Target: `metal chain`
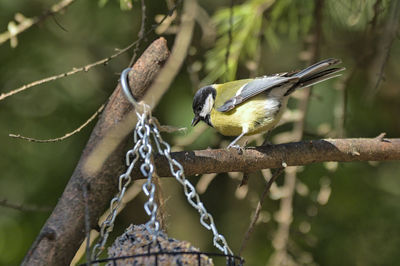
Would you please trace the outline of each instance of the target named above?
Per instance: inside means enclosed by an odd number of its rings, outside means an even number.
[[[155,240],[159,232],[160,225],[156,218],[158,207],[155,201],[155,185],[152,181],[154,171],[154,167],[151,161],[152,147],[150,141],[151,128],[148,121],[149,119],[148,114],[145,110],[142,115],[138,115],[139,119],[141,122],[137,130],[137,136],[135,133],[135,142],[138,134],[143,143],[139,150],[140,155],[143,160],[140,169],[143,176],[147,177],[147,181],[143,184],[142,189],[145,194],[149,197],[147,202],[144,204],[144,208],[148,216],[150,216],[150,219],[145,225],[148,232],[153,235],[153,241]],[[146,106],[145,109],[150,107]]]
[[[154,138],[159,154],[164,156],[167,158],[170,168],[171,173],[175,178],[183,187],[185,195],[189,204],[199,212],[200,216],[200,222],[207,230],[211,230],[213,234],[213,244],[226,255],[233,255],[233,253],[229,247],[225,238],[222,234],[219,234],[215,224],[212,216],[206,209],[204,205],[201,201],[199,196],[194,186],[186,179],[182,165],[177,161],[171,157],[171,148],[169,144],[163,140],[159,131],[156,124],[153,121],[151,124],[151,130],[153,134]]]
[[[144,177],[148,177],[147,182],[143,184],[142,189],[149,199],[144,206],[145,211],[150,217],[150,219],[146,225],[147,230],[155,237],[157,236],[159,229],[159,223],[156,219],[156,215],[158,207],[154,200],[155,186],[152,182],[152,177],[154,170],[151,160],[152,147],[150,143],[150,127],[148,124],[148,113],[144,112],[142,115],[137,113],[138,119],[134,133],[134,140],[135,144],[133,148],[126,153],[126,164],[128,167],[124,174],[120,175],[118,187],[119,190],[116,196],[110,201],[110,213],[106,219],[102,224],[100,230],[100,237],[97,244],[93,247],[91,260],[96,260],[103,251],[110,232],[113,230],[115,218],[116,218],[117,212],[127,188],[131,181],[131,173],[135,165],[139,158],[143,159],[140,169]]]
[[[100,237],[97,244],[93,247],[91,260],[96,260],[103,251],[110,232],[113,230],[115,220],[117,212],[127,188],[131,181],[131,173],[135,165],[140,157],[143,161],[139,169],[145,178],[147,176],[147,181],[143,184],[142,189],[148,199],[144,206],[145,211],[150,218],[146,225],[146,229],[153,237],[153,241],[155,241],[159,232],[160,225],[156,218],[158,207],[155,201],[155,185],[152,181],[154,171],[154,167],[151,160],[152,148],[150,138],[152,134],[159,153],[167,158],[170,167],[171,173],[175,178],[183,187],[187,200],[200,214],[200,222],[207,230],[211,230],[213,234],[213,244],[226,255],[233,255],[224,236],[218,232],[211,214],[207,212],[194,186],[186,179],[182,165],[177,161],[171,157],[171,148],[169,144],[163,140],[155,122],[151,120],[150,107],[144,103],[140,103],[143,111],[141,114],[137,111],[136,112],[138,119],[134,133],[134,147],[126,153],[126,164],[128,167],[125,173],[120,175],[118,187],[119,191],[115,197],[110,201],[110,213],[106,219],[102,224],[100,230]],[[139,105],[130,93],[127,83],[127,75],[130,69],[125,69],[121,75],[121,82],[123,90],[130,102],[134,105],[136,110]]]

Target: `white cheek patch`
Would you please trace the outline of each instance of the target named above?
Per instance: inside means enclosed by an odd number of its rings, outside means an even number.
[[[214,104],[214,100],[212,94],[210,94],[206,99],[202,109],[199,115],[202,117],[206,117],[211,111],[212,108]]]

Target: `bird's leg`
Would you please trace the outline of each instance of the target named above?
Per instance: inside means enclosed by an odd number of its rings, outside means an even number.
[[[273,144],[271,143],[273,142],[269,141],[269,139],[271,135],[271,130],[267,132],[264,140],[261,146],[268,146]]]
[[[240,146],[236,144],[237,141],[244,136],[247,132],[248,131],[245,131],[243,132],[237,137],[228,145],[227,149],[234,148],[240,151],[242,150],[242,146],[241,148]]]

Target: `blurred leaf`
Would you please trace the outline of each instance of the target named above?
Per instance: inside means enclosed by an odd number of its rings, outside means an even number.
[[[120,0],[120,6],[121,10],[131,10],[133,6],[132,1],[133,0]]]
[[[280,41],[274,30],[273,31],[272,27],[266,27],[264,31],[264,35],[270,47],[274,50],[278,50],[280,42]]]
[[[229,44],[230,8],[223,8],[214,15],[213,20],[217,28],[218,38],[215,46],[205,54],[206,59],[205,69],[208,74],[202,81],[203,84],[210,84],[221,78],[225,81],[235,79],[238,63],[243,62],[254,57],[259,43],[259,35],[261,28],[264,10],[274,3],[274,0],[265,1],[253,0],[237,6],[233,7],[233,20],[231,32],[232,34],[232,41],[229,50],[228,67],[226,67],[226,57]]]
[[[301,1],[281,0],[276,3],[270,13],[270,17],[268,27],[271,28],[268,32],[264,31],[264,33],[267,33],[266,37],[271,39],[271,32],[283,34],[289,36],[291,40],[297,40],[299,36],[307,34],[309,32],[313,16],[314,1]]]

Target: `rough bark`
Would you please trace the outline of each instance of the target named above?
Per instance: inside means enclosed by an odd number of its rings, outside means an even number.
[[[251,172],[262,169],[273,168],[279,168],[284,164],[288,166],[297,166],[320,162],[333,161],[341,162],[364,161],[379,161],[400,160],[400,139],[364,138],[358,138],[356,139],[331,139],[313,140],[260,147],[250,148],[244,149],[243,153],[239,154],[235,149],[226,150],[228,149],[205,150],[176,152],[172,153],[172,157],[182,164],[186,175],[229,172]],[[165,177],[170,176],[169,167],[165,159],[161,156],[155,156],[156,173],[161,177]]]

